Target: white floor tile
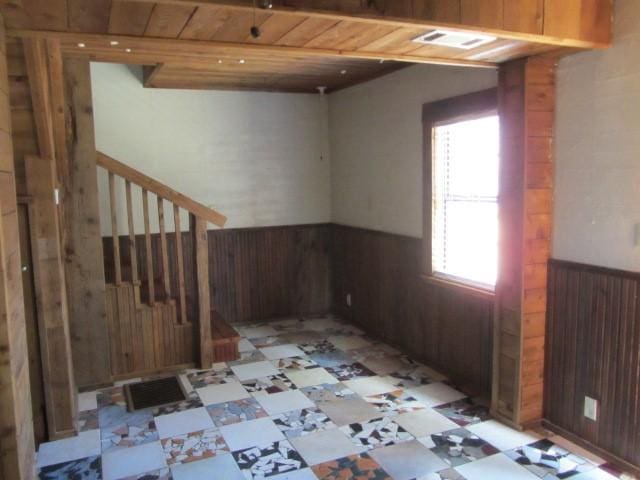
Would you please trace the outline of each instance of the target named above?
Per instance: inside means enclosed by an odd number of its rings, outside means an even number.
[[[314,403],[306,397],[303,393],[298,390],[290,390],[282,392],[266,395],[262,395],[255,398],[269,415],[274,415],[295,410],[301,410],[307,408],[311,408],[316,407]]]
[[[422,437],[449,430],[459,428],[459,426],[439,413],[431,409],[425,409],[401,414],[394,417],[394,421],[410,433],[416,437]]]
[[[230,383],[214,385],[210,385],[206,387],[196,389],[196,390],[204,406],[238,400],[250,397],[250,395],[240,383],[236,382],[230,382]]]
[[[232,454],[223,454],[210,458],[193,462],[178,465],[171,468],[174,480],[204,480],[208,479],[233,480],[246,480],[233,458]]]
[[[372,395],[376,395],[393,391],[398,389],[390,379],[386,377],[372,376],[374,377],[369,377],[352,380],[350,380],[343,382],[349,389],[363,397]]]
[[[618,478],[602,470],[598,469],[594,469],[587,472],[576,475],[571,477],[571,480],[616,480]]]
[[[85,392],[79,393],[78,398],[78,411],[80,412],[97,409],[97,394],[96,390],[91,392]]]
[[[521,432],[511,428],[495,420],[490,420],[465,427],[473,433],[489,443],[501,451],[505,451],[509,450],[532,443],[542,438],[533,432]]]
[[[240,334],[249,340],[259,338],[278,335],[278,333],[273,327],[269,326],[262,326],[258,327],[238,327],[237,329]]]
[[[250,380],[269,376],[276,375],[280,373],[273,365],[270,361],[261,361],[240,365],[232,366],[231,369],[240,381]]]
[[[367,447],[356,446],[345,433],[337,429],[333,429],[296,438],[290,439],[291,443],[298,452],[310,466],[333,460],[354,454],[363,452]]]
[[[317,480],[318,477],[314,474],[312,470],[308,468],[269,477],[269,480]]]
[[[310,368],[312,369],[294,370],[288,371],[284,374],[299,388],[324,384],[335,384],[339,381],[324,368]]]
[[[155,423],[160,439],[170,438],[175,436],[203,430],[215,428],[213,421],[205,407],[197,408],[155,417]]]
[[[82,432],[77,436],[51,442],[44,443],[40,445],[37,455],[37,466],[41,467],[78,459],[84,458],[101,454],[101,448],[100,431],[96,429]]]
[[[465,398],[467,396],[443,383],[438,382],[407,390],[409,393],[419,401],[427,406],[433,407]]]
[[[250,341],[245,338],[243,338],[239,341],[238,345],[238,349],[240,353],[255,350],[256,348]]]
[[[102,462],[103,476],[104,480],[117,480],[166,467],[165,456],[160,441],[154,442],[128,448],[114,450],[102,456]]]
[[[328,340],[339,349],[344,350],[348,350],[361,348],[366,347],[371,345],[371,343],[360,336],[356,335],[350,335],[346,336],[342,335],[338,335],[336,336],[331,336]]]
[[[232,452],[252,447],[259,445],[263,445],[286,439],[271,419],[267,418],[253,420],[244,422],[220,427],[220,431]]]
[[[384,470],[396,480],[408,480],[417,478],[432,473],[446,469],[450,466],[418,441],[414,440],[399,444],[373,450],[369,452],[373,459],[379,463]]]
[[[269,360],[275,360],[285,358],[301,356],[306,354],[296,346],[292,344],[286,344],[284,345],[280,345],[268,347],[260,348],[260,350],[265,356]]]
[[[539,480],[539,478],[507,457],[503,454],[498,454],[456,467],[456,470],[467,480]]]

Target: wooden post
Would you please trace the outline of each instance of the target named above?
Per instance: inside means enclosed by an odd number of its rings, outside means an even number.
[[[0,15],[0,192],[0,413],[0,478],[6,479],[27,480],[35,476],[35,456],[27,348],[22,281],[20,269],[21,261],[18,232],[18,224],[9,104],[9,94],[6,64],[6,50],[4,30],[4,18]]]
[[[153,306],[155,303],[155,286],[154,279],[153,256],[152,243],[150,229],[149,209],[148,200],[148,191],[143,188],[142,191],[143,215],[145,235],[145,253],[146,259],[148,298],[148,303]]]
[[[65,281],[60,242],[58,213],[54,198],[55,167],[52,161],[28,156],[25,160],[28,194],[34,199],[29,207],[33,258],[33,269],[36,298],[43,378],[49,438],[55,439],[76,434],[75,421],[77,413],[77,393],[73,373]]]
[[[131,273],[131,281],[133,285],[136,299],[136,305],[140,305],[140,296],[138,264],[136,243],[134,225],[132,201],[131,182],[127,180],[125,182],[125,188],[127,212],[129,242]]]
[[[187,323],[185,283],[184,266],[181,225],[180,218],[180,211],[178,206],[174,204],[173,207],[175,238],[175,247],[176,265],[179,295],[180,309],[180,314],[179,323]]]
[[[171,300],[171,288],[169,267],[167,242],[164,215],[164,205],[162,197],[158,196],[157,195],[158,218],[159,224],[161,256],[163,275],[163,280],[165,299],[167,302]]]
[[[534,57],[507,63],[501,66],[499,78],[499,110],[501,121],[501,161],[499,210],[500,228],[500,272],[496,287],[492,411],[496,417],[520,427],[535,426],[542,417],[547,265],[550,252],[553,196],[553,133],[555,98],[555,59]]]
[[[89,61],[80,59],[65,59],[64,64],[68,121],[75,126],[68,150],[69,156],[69,172],[64,181],[63,207],[64,213],[64,242],[65,264],[72,344],[76,381],[79,387],[107,384],[111,381],[109,339],[106,318],[106,289],[104,271],[102,241],[99,218],[98,188],[96,164],[96,154]]]
[[[115,177],[113,173],[108,172],[109,188],[110,205],[113,251],[114,261],[115,283],[116,285],[120,285],[122,282],[121,265],[120,248],[117,217],[117,205],[115,187]]]
[[[195,262],[197,283],[198,299],[198,310],[200,354],[200,364],[201,368],[210,368],[213,360],[213,351],[211,345],[211,312],[209,282],[208,261],[208,241],[206,221],[192,215],[191,220],[195,243]]]

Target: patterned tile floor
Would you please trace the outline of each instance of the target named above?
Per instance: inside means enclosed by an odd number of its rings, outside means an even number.
[[[189,370],[179,376],[190,398],[177,405],[130,413],[126,411],[121,384],[80,395],[80,436],[41,445],[37,456],[40,479],[124,480],[277,479],[514,480],[541,479],[604,480],[622,477],[601,460],[561,438],[542,432],[517,432],[491,419],[486,408],[453,388],[443,376],[390,347],[366,337],[359,329],[335,319],[292,320],[240,327],[242,359],[212,366],[210,370]]]

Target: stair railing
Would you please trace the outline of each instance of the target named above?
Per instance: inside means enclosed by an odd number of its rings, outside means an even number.
[[[97,152],[97,165],[108,171],[109,199],[113,246],[114,280],[116,285],[122,284],[122,268],[118,227],[118,216],[116,192],[116,176],[124,178],[131,268],[131,280],[135,288],[137,302],[140,302],[140,286],[134,225],[132,191],[132,184],[141,189],[145,245],[145,256],[148,302],[152,307],[158,299],[155,288],[154,266],[150,223],[149,192],[156,195],[157,201],[162,279],[165,301],[173,300],[170,276],[164,205],[165,201],[172,203],[175,234],[175,265],[177,280],[177,290],[176,295],[179,306],[178,322],[183,323],[188,322],[186,299],[186,287],[180,215],[180,208],[189,212],[190,228],[194,240],[195,272],[196,287],[198,295],[198,316],[200,336],[200,364],[205,365],[210,364],[211,348],[209,348],[211,337],[211,307],[209,285],[207,223],[223,227],[227,219],[224,215],[178,192],[164,184],[100,152]]]

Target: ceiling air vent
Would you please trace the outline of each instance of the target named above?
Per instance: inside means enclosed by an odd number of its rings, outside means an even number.
[[[412,40],[413,42],[423,44],[444,46],[462,49],[472,49],[496,40],[496,37],[481,34],[442,30],[432,30]]]

